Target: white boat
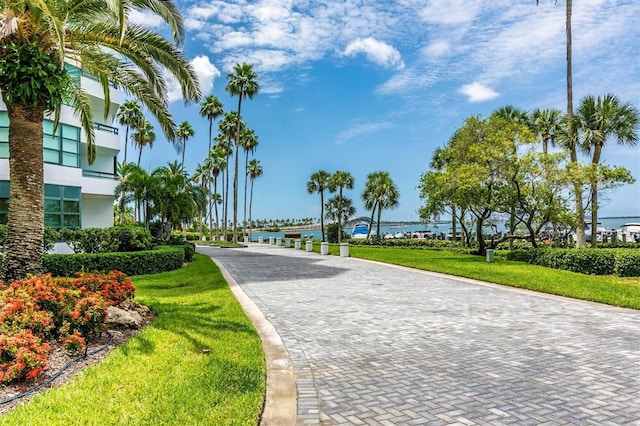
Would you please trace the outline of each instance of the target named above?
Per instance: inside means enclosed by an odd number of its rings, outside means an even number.
[[[618,238],[621,240],[623,235],[625,235],[625,240],[628,242],[640,242],[640,223],[625,223],[621,228]]]
[[[370,224],[365,222],[360,222],[355,224],[351,233],[351,238],[354,239],[366,239],[369,233]]]

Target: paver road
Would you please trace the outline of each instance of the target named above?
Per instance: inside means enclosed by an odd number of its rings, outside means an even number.
[[[247,249],[201,248],[197,249],[219,260],[275,327],[286,346],[293,363],[298,394],[298,424],[434,425],[447,424],[476,425],[563,425],[640,425],[640,311],[626,310],[464,280],[349,258],[343,258],[266,245],[251,244]]]

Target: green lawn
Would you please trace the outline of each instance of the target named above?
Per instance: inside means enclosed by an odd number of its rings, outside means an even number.
[[[253,326],[244,314],[218,269],[208,257],[196,254],[193,262],[178,271],[132,278],[137,288],[136,300],[153,308],[158,314],[158,319],[125,345],[115,350],[101,363],[88,369],[65,385],[34,398],[28,403],[1,417],[1,425],[256,425],[260,414],[265,391],[265,368],[260,340]]]
[[[349,248],[350,256],[464,277],[547,293],[603,303],[627,308],[640,309],[640,278],[622,278],[611,276],[592,276],[565,271],[552,269],[521,262],[507,261],[498,254],[493,263],[487,263],[484,257],[433,249],[351,246]],[[330,254],[339,256],[339,245],[330,245]],[[320,243],[314,246],[314,251],[320,252]]]

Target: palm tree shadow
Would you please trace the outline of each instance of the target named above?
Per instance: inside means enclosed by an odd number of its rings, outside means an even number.
[[[228,250],[211,247],[198,247],[197,252],[214,258],[224,265],[227,270],[232,274],[238,283],[261,282],[275,282],[279,281],[286,282],[317,278],[328,278],[338,276],[348,271],[348,269],[328,265],[321,262],[321,258],[285,256],[281,255],[250,252],[243,250]]]

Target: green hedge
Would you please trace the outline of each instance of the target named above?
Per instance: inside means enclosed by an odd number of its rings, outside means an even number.
[[[130,276],[137,275],[151,274],[179,269],[184,263],[186,247],[182,246],[162,246],[154,250],[150,250],[134,252],[90,254],[47,254],[43,256],[43,268],[45,272],[49,272],[56,276],[71,276],[80,271],[91,272],[95,271],[102,272],[117,270]]]
[[[640,276],[640,251],[632,249],[559,249],[541,248],[529,251],[529,263],[552,268],[566,270],[591,275],[616,275],[621,277]],[[520,260],[524,257],[522,253],[518,253],[514,256]]]

